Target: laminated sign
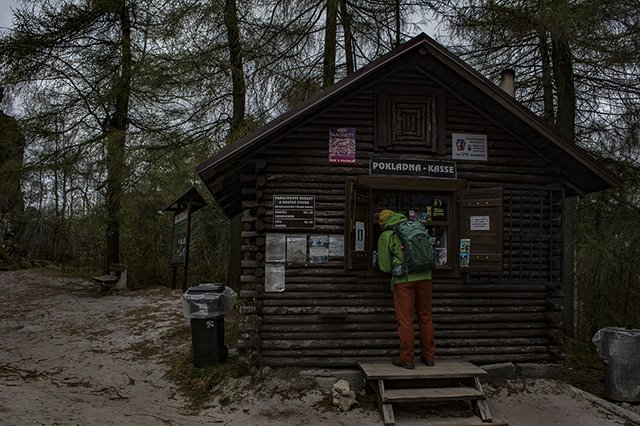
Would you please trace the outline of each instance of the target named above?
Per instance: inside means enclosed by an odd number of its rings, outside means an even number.
[[[487,161],[487,135],[465,134],[460,134],[454,133],[452,136],[452,159],[457,160],[466,160]]]
[[[490,231],[490,216],[470,216],[470,231]]]

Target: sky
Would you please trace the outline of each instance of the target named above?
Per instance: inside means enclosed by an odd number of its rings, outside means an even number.
[[[12,20],[13,16],[12,9],[18,8],[18,0],[0,0],[0,32],[5,29],[12,27]],[[435,30],[434,25],[430,25],[424,29],[427,34],[433,36],[440,32]]]
[[[11,27],[13,14],[11,8],[15,9],[17,6],[17,0],[0,0],[0,29],[3,29]]]

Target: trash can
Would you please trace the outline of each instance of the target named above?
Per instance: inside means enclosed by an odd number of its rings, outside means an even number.
[[[640,402],[640,330],[611,327],[599,330],[592,339],[597,348],[598,353],[604,361],[605,387],[606,395],[610,400],[629,402]]]
[[[233,307],[237,296],[234,290],[221,283],[205,283],[189,288],[182,297],[183,313],[186,319],[190,320],[192,336],[193,362],[196,367],[207,367],[223,362],[227,359],[228,351],[224,341],[224,317]]]

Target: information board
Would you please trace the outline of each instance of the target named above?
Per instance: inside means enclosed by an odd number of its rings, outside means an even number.
[[[305,195],[273,195],[273,229],[315,229],[315,196]]]
[[[172,237],[172,241],[171,264],[177,266],[181,266],[185,264],[186,258],[188,223],[188,211],[184,211],[174,216],[174,223]]]

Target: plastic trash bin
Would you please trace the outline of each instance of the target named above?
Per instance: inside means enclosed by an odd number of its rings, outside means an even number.
[[[640,401],[640,330],[611,327],[599,330],[592,339],[597,348],[598,353],[604,361],[605,385],[606,396],[610,399],[615,401],[636,402]]]
[[[182,297],[183,313],[186,319],[190,320],[192,336],[193,362],[196,367],[206,367],[226,361],[229,351],[224,342],[224,317],[233,307],[237,296],[234,290],[221,283],[205,283],[188,289]]]

